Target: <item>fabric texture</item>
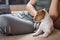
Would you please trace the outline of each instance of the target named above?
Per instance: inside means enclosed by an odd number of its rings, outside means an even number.
[[[22,34],[31,33],[34,31],[33,23],[32,16],[29,15],[28,12],[24,12],[24,10],[22,13],[12,14],[8,14],[0,15],[0,34],[2,30],[2,34],[16,34],[14,35],[18,34]],[[1,30],[1,28],[2,28],[2,29]]]

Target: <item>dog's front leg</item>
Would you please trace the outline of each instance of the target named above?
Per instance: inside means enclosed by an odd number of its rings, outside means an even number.
[[[37,23],[35,27],[35,31],[33,32],[36,32],[38,30],[40,23]]]
[[[37,36],[42,33],[42,30],[39,28],[36,32],[31,35],[34,36],[32,37]]]
[[[40,22],[38,22],[36,28],[37,30],[39,28]]]
[[[48,37],[51,32],[44,32],[45,33],[39,36],[41,37]]]
[[[34,29],[36,29],[37,23],[35,21],[34,25]]]

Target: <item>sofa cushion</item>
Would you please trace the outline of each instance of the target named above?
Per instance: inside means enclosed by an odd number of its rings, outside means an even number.
[[[30,34],[22,35],[10,36],[2,36],[1,35],[0,40],[60,40],[60,30],[55,29],[55,31],[47,38],[41,38],[39,37],[40,35],[36,37],[34,37]]]

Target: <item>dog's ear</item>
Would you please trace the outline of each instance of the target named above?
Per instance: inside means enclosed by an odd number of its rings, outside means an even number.
[[[43,10],[44,9],[40,10],[40,14],[39,15],[45,16],[46,12],[45,9]]]
[[[45,10],[41,10],[42,13],[46,13]]]
[[[46,13],[46,10],[44,9],[40,10],[37,11],[38,14],[42,13]]]
[[[46,11],[46,8],[42,9],[42,10]]]

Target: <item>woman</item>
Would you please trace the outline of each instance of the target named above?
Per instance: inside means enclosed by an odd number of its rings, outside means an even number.
[[[30,0],[27,5],[26,7],[28,12],[29,12],[29,14],[25,12],[23,12],[19,14],[6,14],[6,15],[0,15],[0,35],[8,35],[8,34],[13,34],[13,35],[16,35],[16,34],[26,34],[26,33],[32,33],[34,30],[33,24],[34,24],[33,20],[32,20],[33,16],[35,16],[37,12],[37,10],[39,10],[39,8],[42,9],[43,8],[49,9],[50,3],[51,0],[41,0],[41,1],[44,1],[44,2],[47,1],[48,3],[45,4],[45,3],[43,4],[42,2],[41,4],[43,5],[43,7],[41,7],[41,5],[38,6],[38,4],[40,4],[40,0]],[[58,17],[58,15],[55,17],[55,15],[51,15],[54,16],[54,20],[55,20],[55,18],[57,18]],[[50,11],[49,11],[49,14],[51,12],[51,9],[52,7],[50,7]],[[54,1],[52,1],[51,6],[52,6],[52,3],[54,3]],[[45,5],[48,4],[48,6]],[[40,7],[38,8],[38,7]],[[37,3],[37,4],[36,4]],[[35,6],[36,5],[36,6]],[[53,11],[53,10],[52,10]],[[52,13],[53,14],[53,13]],[[57,13],[56,13],[57,14]],[[55,21],[56,22],[56,21]]]

